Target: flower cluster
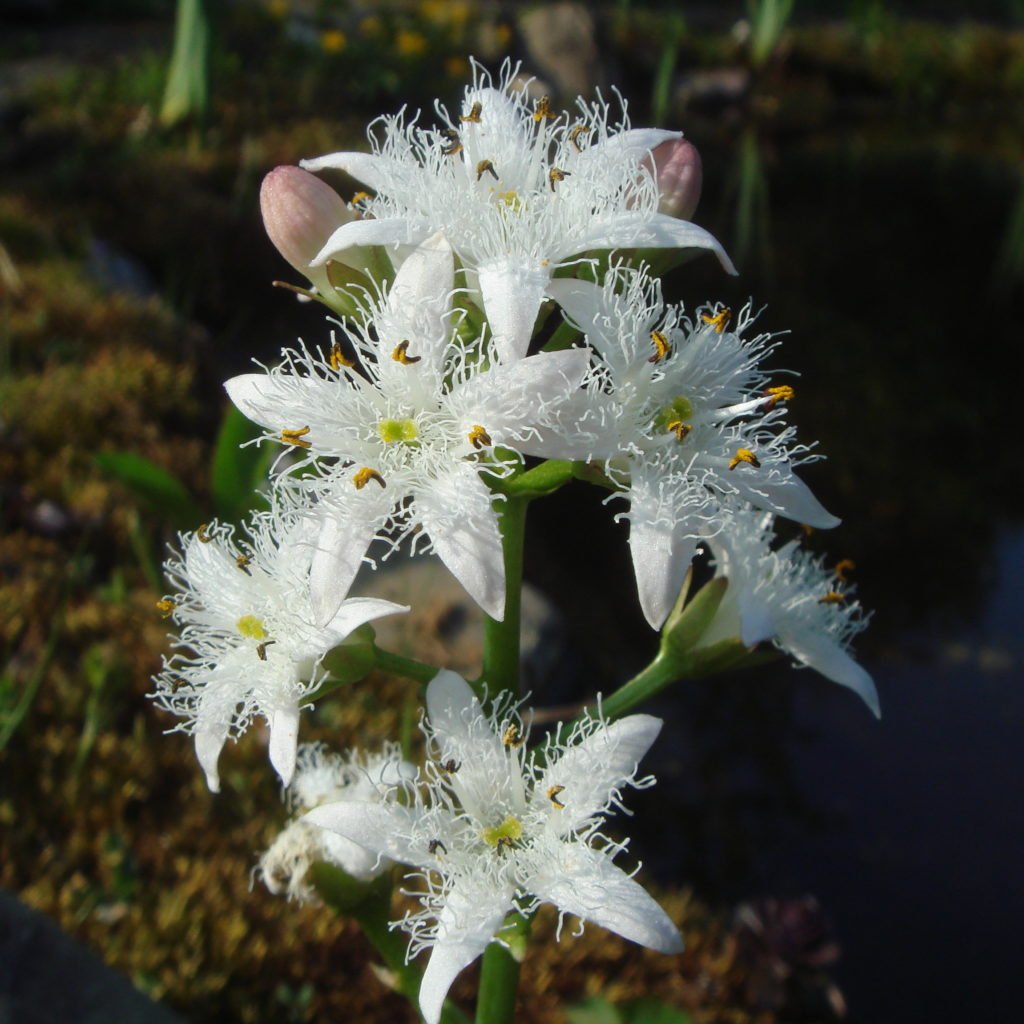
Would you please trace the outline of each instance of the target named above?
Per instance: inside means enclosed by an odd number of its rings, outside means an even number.
[[[381,119],[370,130],[371,153],[340,152],[268,174],[260,198],[268,235],[311,287],[297,290],[338,314],[329,343],[284,348],[280,363],[234,377],[224,385],[233,404],[280,450],[271,470],[269,510],[255,513],[242,531],[214,522],[185,535],[165,567],[174,589],[159,605],[180,631],[156,684],[156,700],[191,733],[211,790],[219,788],[218,761],[224,743],[259,715],[269,724],[269,758],[287,789],[294,819],[260,860],[260,872],[270,890],[309,900],[308,868],[321,859],[366,882],[399,862],[421,906],[398,923],[410,933],[409,957],[431,950],[419,995],[423,1017],[436,1024],[454,977],[543,903],[666,954],[681,949],[680,933],[654,901],[614,860],[627,846],[602,831],[628,789],[648,787],[637,766],[661,730],[660,720],[638,713],[614,722],[588,712],[532,749],[514,697],[521,560],[508,512],[574,476],[599,484],[623,504],[640,607],[671,649],[694,602],[673,614],[699,546],[710,547],[718,577],[685,655],[724,644],[731,658],[766,641],[857,694],[878,714],[872,678],[849,655],[849,641],[866,623],[841,563],[832,570],[794,543],[775,545],[775,516],[822,529],[838,523],[795,472],[814,456],[787,420],[794,388],[764,366],[778,343],[755,329],[756,312],[706,304],[691,314],[663,300],[660,284],[636,249],[710,249],[729,272],[733,267],[716,239],[689,221],[700,191],[700,157],[678,132],[631,128],[624,105],[579,100],[573,113],[559,113],[517,81],[518,69],[506,64],[497,83],[479,67],[455,114],[438,105],[433,127],[403,113]],[[487,703],[460,677],[442,668],[426,689],[426,764],[417,770],[390,744],[379,754],[332,755],[321,745],[298,747],[300,709],[330,688],[329,656],[361,625],[408,608],[387,601],[347,596],[362,565],[399,548],[434,552],[489,617],[488,644],[507,641],[504,659],[488,658]],[[366,642],[369,660],[356,676],[400,662],[421,683],[434,672]],[[343,169],[367,188],[347,202],[308,171]],[[603,255],[616,248],[635,251],[629,260]]]
[[[415,868],[423,910],[401,922],[411,935],[410,956],[425,948],[432,950],[420,991],[420,1007],[428,1024],[437,1023],[445,996],[456,975],[485,951],[513,910],[527,915],[542,903],[552,903],[560,912],[602,925],[633,941],[665,953],[680,952],[683,943],[674,924],[639,884],[613,862],[626,846],[601,832],[607,813],[622,806],[623,788],[650,786],[652,778],[637,778],[638,763],[658,735],[662,721],[646,715],[632,715],[610,725],[600,718],[584,718],[563,742],[552,740],[528,752],[523,722],[513,708],[500,704],[487,715],[469,686],[457,674],[444,670],[428,685],[426,735],[430,757],[419,785],[406,787],[405,802],[337,802],[322,805],[301,819],[356,843],[370,851]]]

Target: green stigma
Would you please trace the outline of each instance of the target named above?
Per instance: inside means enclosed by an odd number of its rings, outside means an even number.
[[[256,616],[249,614],[241,617],[236,623],[236,627],[241,635],[248,638],[258,640],[265,640],[267,636],[263,621]]]
[[[691,402],[685,396],[677,396],[671,403],[661,408],[656,415],[654,421],[655,429],[661,432],[669,429],[670,424],[676,422],[686,422],[692,418],[694,410]]]
[[[485,843],[492,847],[497,847],[504,842],[511,843],[519,840],[523,833],[523,826],[517,818],[510,815],[499,825],[485,828],[482,833],[482,837]]]
[[[415,422],[411,419],[384,419],[378,423],[378,432],[382,440],[387,444],[399,442],[411,443],[418,439],[418,432]]]

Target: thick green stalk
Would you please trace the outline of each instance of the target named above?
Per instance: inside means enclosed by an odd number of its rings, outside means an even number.
[[[520,627],[523,552],[527,499],[518,497],[509,497],[501,506],[501,525],[506,585],[504,620],[498,621],[487,616],[485,620],[483,679],[487,683],[489,695],[492,699],[505,690],[517,694],[519,689]]]
[[[655,659],[635,676],[601,702],[602,712],[607,719],[613,720],[623,716],[683,676],[678,660],[666,656],[663,652],[659,652]]]
[[[510,1024],[514,1021],[516,996],[521,966],[504,946],[492,942],[487,948],[483,956],[479,990],[477,999],[476,1024]]]
[[[382,671],[395,675],[403,676],[421,683],[427,683],[435,677],[439,670],[434,666],[375,647],[374,652],[374,667]]]

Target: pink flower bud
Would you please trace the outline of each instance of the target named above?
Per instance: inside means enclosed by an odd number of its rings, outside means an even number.
[[[319,287],[327,280],[323,268],[311,269],[309,265],[335,230],[341,225],[354,219],[355,215],[334,190],[314,175],[298,167],[285,165],[274,168],[262,181],[260,203],[265,228],[271,241],[290,265]]]
[[[685,139],[675,139],[663,143],[655,148],[648,159],[648,168],[652,164],[660,195],[659,213],[683,219],[689,219],[695,211],[699,201],[702,182],[702,168],[700,156],[695,146]]]

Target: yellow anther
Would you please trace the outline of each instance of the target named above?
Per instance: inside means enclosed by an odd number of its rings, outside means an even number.
[[[684,441],[689,434],[693,429],[692,425],[684,423],[680,420],[673,420],[667,423],[667,429],[676,436],[677,441]]]
[[[442,149],[442,155],[447,156],[453,156],[459,154],[463,148],[459,133],[456,129],[445,129],[440,133],[448,140],[448,144]]]
[[[513,749],[522,746],[524,739],[521,735],[518,726],[513,723],[507,726],[502,736],[502,742],[505,747],[509,749]]]
[[[546,795],[554,806],[559,809],[564,809],[565,805],[558,799],[559,794],[563,792],[565,787],[561,785],[555,785],[547,788]]]
[[[725,329],[732,317],[732,311],[727,307],[722,307],[713,314],[702,314],[702,319],[704,323],[715,328],[716,333],[723,333]]]
[[[371,200],[374,197],[369,193],[365,191],[358,191],[353,196],[350,202],[353,206],[365,201]]]
[[[490,173],[495,180],[499,180],[499,176],[496,171],[491,160],[485,159],[477,163],[476,168],[476,180],[479,181],[484,173]]]
[[[162,613],[162,617],[166,619],[172,614],[176,606],[176,602],[172,599],[161,599],[154,604],[158,610]]]
[[[311,442],[304,439],[306,435],[310,433],[311,428],[308,425],[302,428],[293,430],[282,430],[281,435],[281,440],[286,443],[300,448],[307,449],[312,447]]]
[[[249,639],[261,640],[267,640],[267,634],[263,620],[253,614],[249,614],[241,617],[236,624],[236,628],[241,635]]]
[[[793,400],[795,393],[794,389],[788,385],[767,387],[764,393],[776,402]]]
[[[556,167],[551,167],[548,175],[550,188],[554,192],[556,183],[561,182],[571,174],[569,172]]]
[[[391,355],[393,360],[404,365],[411,365],[420,361],[421,357],[408,356],[407,352],[409,344],[409,340],[403,340],[396,346]]]
[[[346,357],[339,342],[335,341],[332,346],[329,358],[329,363],[332,369],[339,372],[343,367],[354,367],[354,361]]]
[[[662,361],[670,355],[672,350],[668,337],[662,332],[654,329],[650,334],[650,338],[655,350],[655,354],[647,361],[655,363]]]
[[[533,115],[534,122],[539,122],[545,119],[552,119],[556,117],[555,113],[551,110],[549,96],[545,95],[539,99]]]
[[[261,661],[267,661],[267,648],[277,642],[272,640],[268,640],[257,645],[257,655]]]
[[[852,559],[846,558],[839,561],[834,568],[834,574],[840,581],[847,582],[847,573],[856,569],[856,564]]]
[[[353,476],[353,482],[357,490],[362,490],[372,480],[377,482],[382,488],[386,488],[386,483],[380,473],[369,467],[363,467],[356,472]]]
[[[236,556],[236,565],[240,570],[245,571],[248,575],[248,567],[251,562],[251,556],[243,554]]]
[[[472,106],[469,114],[460,116],[461,122],[476,123],[481,123],[482,103],[479,101],[475,101]]]
[[[845,603],[846,599],[845,595],[835,590],[831,590],[819,599],[819,603],[831,605],[841,604]]]
[[[468,435],[468,439],[475,449],[479,450],[485,447],[491,447],[493,443],[492,439],[483,426],[477,424],[472,427]]]
[[[746,463],[754,468],[760,468],[760,463],[755,454],[748,449],[740,448],[731,460],[728,469],[733,470],[742,463]]]
[[[202,544],[210,543],[212,539],[207,531],[208,526],[207,522],[199,525],[196,531],[196,537]]]
[[[582,147],[580,143],[580,138],[585,134],[589,134],[594,130],[584,123],[579,123],[573,127],[569,134],[569,141],[578,152],[582,152]]]
[[[485,828],[482,832],[481,836],[486,844],[493,847],[509,847],[523,836],[523,828],[521,822],[513,816],[509,814],[500,825]]]

